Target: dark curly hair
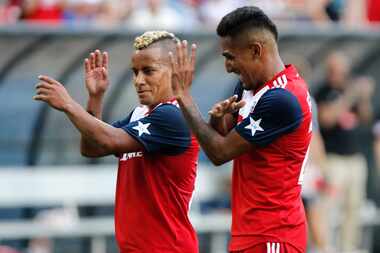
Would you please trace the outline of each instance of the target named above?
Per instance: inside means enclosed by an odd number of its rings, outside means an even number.
[[[253,6],[246,6],[237,9],[231,12],[224,16],[218,25],[217,30],[217,34],[221,37],[225,37],[229,36],[233,37],[238,34],[247,30],[247,29],[254,28],[264,29],[270,31],[273,35],[276,41],[278,40],[278,32],[276,26],[272,21],[260,8]]]

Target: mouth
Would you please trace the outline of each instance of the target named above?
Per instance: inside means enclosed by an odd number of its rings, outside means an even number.
[[[142,90],[144,91],[140,91],[136,92],[139,94],[137,95],[143,95],[149,92],[148,90]]]

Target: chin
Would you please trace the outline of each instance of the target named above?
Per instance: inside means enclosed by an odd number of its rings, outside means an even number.
[[[253,89],[249,86],[251,85],[249,85],[245,82],[242,80],[240,80],[242,84],[243,89],[246,90],[250,90]]]
[[[139,102],[142,106],[143,105],[149,106],[150,104],[148,100],[147,99],[139,98]]]

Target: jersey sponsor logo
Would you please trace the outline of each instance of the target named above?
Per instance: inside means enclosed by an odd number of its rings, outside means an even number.
[[[149,135],[151,134],[148,129],[148,127],[149,127],[151,123],[149,123],[143,124],[142,122],[138,121],[138,125],[133,127],[133,129],[138,131],[138,133],[139,137],[143,135],[143,134],[147,134]]]
[[[275,243],[267,242],[267,253],[280,253],[280,243]]]
[[[124,153],[121,159],[119,160],[122,161],[126,161],[126,160],[138,157],[142,157],[143,156],[143,152],[132,152],[130,153]]]
[[[256,122],[252,117],[248,118],[250,119],[250,123],[244,128],[247,129],[251,130],[251,135],[254,136],[257,130],[258,131],[264,131],[264,130],[260,125],[262,119],[258,119]]]

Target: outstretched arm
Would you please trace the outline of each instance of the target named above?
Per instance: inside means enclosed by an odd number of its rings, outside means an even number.
[[[118,154],[142,150],[144,149],[141,144],[123,130],[112,126],[104,122],[93,116],[82,108],[77,102],[73,100],[64,87],[64,86],[57,81],[47,76],[39,76],[40,82],[36,85],[37,95],[32,98],[48,103],[52,107],[60,111],[63,111],[81,134],[83,139],[99,147],[96,153],[86,153],[86,155],[95,157],[113,154]]]
[[[173,71],[173,79],[172,83],[173,87],[173,92],[175,95],[186,120],[192,131],[197,138],[200,144],[211,161],[216,165],[220,165],[231,160],[250,149],[252,145],[238,134],[235,130],[230,131],[226,136],[224,136],[214,129],[203,120],[199,111],[190,94],[190,88],[194,73],[196,53],[196,45],[192,45],[191,54],[190,59],[187,55],[187,42],[184,41],[177,44],[176,57],[171,52],[170,54]]]

